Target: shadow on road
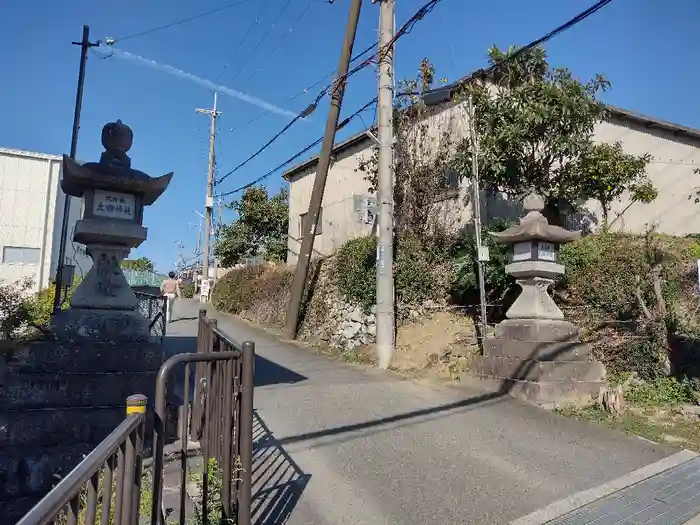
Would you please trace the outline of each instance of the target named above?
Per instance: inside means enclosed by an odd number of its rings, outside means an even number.
[[[307,377],[267,359],[256,353],[255,360],[255,386],[258,387],[282,384],[294,384],[306,380]]]
[[[311,476],[304,473],[279,443],[257,412],[255,412],[253,430],[254,435],[253,470],[252,474],[253,492],[252,512],[254,525],[274,525],[284,523],[295,507]]]

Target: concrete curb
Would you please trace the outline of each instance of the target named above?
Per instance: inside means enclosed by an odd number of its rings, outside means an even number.
[[[543,525],[549,521],[562,516],[574,510],[661,473],[697,457],[697,453],[688,450],[684,450],[656,462],[640,468],[612,481],[566,497],[528,515],[519,518],[511,522],[510,525]]]

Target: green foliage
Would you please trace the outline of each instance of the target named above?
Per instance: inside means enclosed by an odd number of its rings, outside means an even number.
[[[428,300],[443,300],[452,278],[450,263],[451,254],[451,239],[438,236],[421,238],[416,234],[407,232],[397,238],[395,253],[395,286],[397,303],[405,305],[415,305]],[[376,303],[376,239],[373,235],[349,240],[337,252],[334,263],[335,286],[351,302],[361,305],[366,312]]]
[[[499,309],[491,310],[490,321],[498,321],[507,309],[518,288],[513,278],[506,274],[505,267],[508,261],[510,247],[495,242],[489,232],[500,232],[511,226],[511,222],[504,220],[497,220],[482,228],[482,244],[488,247],[490,259],[488,263],[484,264],[484,275],[487,303],[491,305],[499,305]],[[457,246],[454,261],[454,279],[451,285],[451,295],[454,302],[466,306],[475,306],[480,303],[478,276],[478,263],[476,239],[474,232],[470,232]]]
[[[677,407],[684,404],[693,404],[697,402],[698,388],[697,381],[686,379],[677,380],[671,377],[658,377],[648,381],[638,382],[632,383],[625,392],[625,399],[634,405],[642,407],[656,407],[660,406]]]
[[[219,280],[214,287],[211,299],[214,306],[217,310],[237,314],[241,312],[250,302],[255,292],[255,282],[265,269],[261,266],[252,266],[244,268],[230,271]]]
[[[0,280],[0,339],[7,340],[12,339],[21,328],[32,322],[33,304],[29,295],[29,291],[33,285],[33,281],[30,277],[13,283],[7,284]]]
[[[146,257],[142,257],[132,260],[126,259],[122,261],[121,266],[124,269],[147,272],[154,272],[155,268],[152,261]]]
[[[195,284],[193,283],[189,283],[185,285],[184,285],[181,290],[182,294],[185,298],[193,298],[195,293]]]
[[[193,525],[211,524],[224,525],[233,525],[233,522],[229,522],[222,519],[221,512],[221,494],[223,483],[223,474],[217,462],[214,458],[209,458],[207,465],[207,476],[208,480],[207,489],[207,501],[208,509],[207,516],[201,516],[201,511],[202,497],[199,498],[197,511],[198,511],[197,519],[189,522]],[[189,475],[190,481],[194,483],[198,488],[199,492],[203,494],[204,488],[203,478],[200,473],[190,472]]]
[[[651,157],[625,154],[620,144],[593,144],[594,125],[607,117],[605,106],[599,100],[600,95],[610,88],[610,83],[600,75],[585,83],[578,80],[566,68],[550,68],[545,52],[541,47],[526,51],[513,60],[502,62],[518,50],[513,47],[504,52],[494,47],[489,52],[489,65],[500,65],[492,79],[493,86],[474,83],[465,87],[464,97],[472,96],[476,113],[475,124],[479,138],[479,162],[481,179],[485,188],[504,192],[513,197],[521,197],[535,190],[546,198],[548,210],[558,213],[565,207],[571,210],[589,198],[598,199],[607,211],[610,203],[628,189],[632,198],[647,202],[656,197],[656,191],[643,173]],[[470,173],[472,153],[469,141],[464,141],[459,148],[456,163],[461,173]]]
[[[288,190],[285,186],[273,198],[268,198],[268,191],[263,186],[253,186],[246,190],[241,200],[232,203],[227,206],[238,213],[238,219],[231,224],[222,227],[214,248],[215,255],[220,258],[223,266],[230,267],[240,262],[242,258],[263,255],[269,261],[282,261],[286,259],[289,209],[288,202]]]
[[[376,237],[371,236],[360,237],[346,241],[337,252],[334,269],[335,283],[338,289],[345,294],[348,300],[360,304],[366,312],[376,303],[376,271],[375,267],[376,253]]]

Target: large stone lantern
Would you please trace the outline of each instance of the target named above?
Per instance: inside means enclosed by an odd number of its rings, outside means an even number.
[[[153,204],[169,185],[173,172],[153,179],[143,172],[131,168],[131,160],[127,155],[133,140],[133,131],[119,120],[105,125],[102,131],[102,144],[105,149],[99,162],[80,164],[64,154],[61,187],[67,195],[83,198],[83,218],[76,223],[73,240],[86,245],[94,264],[69,300],[71,308],[54,319],[54,325],[66,325],[83,336],[107,337],[116,335],[129,338],[148,337],[148,321],[136,311],[137,299],[123,274],[120,264],[133,248],[137,247],[146,239],[147,230],[143,225],[143,208]]]
[[[564,274],[566,268],[560,263],[559,250],[561,245],[579,239],[580,233],[549,224],[542,212],[545,202],[540,195],[529,195],[523,203],[526,214],[517,225],[501,232],[491,234],[497,242],[511,246],[510,261],[505,271],[515,278],[522,291],[505,315],[507,319],[496,325],[494,337],[484,338],[484,354],[476,361],[473,371],[483,379],[496,381],[501,389],[537,402],[548,402],[596,395],[604,383],[605,372],[602,364],[592,359],[589,346],[579,341],[579,328],[566,320],[550,295],[548,290],[557,277]]]
[[[506,314],[509,319],[563,319],[564,315],[549,295],[548,290],[558,276],[563,275],[565,270],[559,259],[559,249],[562,244],[574,241],[580,238],[580,232],[573,232],[557,226],[550,225],[541,212],[544,208],[544,201],[540,195],[531,195],[525,198],[523,204],[526,214],[517,225],[500,232],[491,234],[498,243],[511,245],[510,262],[506,267],[506,272],[514,277],[523,290]]]

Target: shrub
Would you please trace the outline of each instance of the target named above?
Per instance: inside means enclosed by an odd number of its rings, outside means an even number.
[[[185,285],[184,285],[181,290],[182,294],[185,298],[193,298],[195,293],[196,288],[194,283],[189,283]]]
[[[490,261],[484,265],[484,275],[487,304],[497,306],[491,309],[489,317],[492,322],[500,321],[519,291],[514,279],[506,274],[505,267],[508,262],[509,247],[495,242],[489,232],[500,232],[510,227],[512,222],[498,220],[492,222],[482,230],[482,244],[489,248]],[[465,306],[477,306],[480,302],[478,275],[478,263],[476,239],[473,231],[457,244],[454,259],[454,272],[450,291],[453,302]]]
[[[254,281],[263,271],[263,266],[252,266],[234,270],[228,273],[217,282],[212,292],[211,302],[217,310],[236,314],[240,313],[245,306],[249,304],[251,295],[254,291]]]
[[[338,251],[335,258],[333,275],[336,286],[346,297],[348,301],[360,304],[364,310],[368,311],[376,302],[376,271],[375,267],[376,251],[376,239],[373,235],[347,240]]]

